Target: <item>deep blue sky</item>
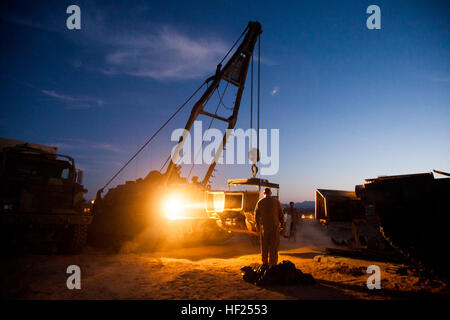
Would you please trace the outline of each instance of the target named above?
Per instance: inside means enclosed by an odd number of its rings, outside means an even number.
[[[85,183],[91,196],[207,77],[213,74],[216,65],[250,20],[259,20],[262,25],[262,128],[280,128],[280,172],[270,179],[281,184],[281,200],[313,200],[314,188],[335,188],[351,190],[364,179],[380,175],[426,172],[436,169],[450,171],[450,40],[450,1],[281,1],[262,3],[255,1],[177,1],[2,1],[0,15],[1,67],[0,88],[0,136],[39,143],[58,145],[61,153],[73,155],[85,173]],[[159,170],[173,145],[168,139],[172,129],[183,127],[191,108],[187,108],[113,184],[144,176],[152,169]],[[250,176],[248,165],[232,166],[219,165],[213,187],[223,187],[227,178]],[[66,28],[66,7],[78,3],[82,12],[81,30],[71,31]],[[381,30],[367,30],[365,9],[373,3],[381,8]],[[249,124],[249,98],[247,90],[242,103],[237,127],[247,129]]]

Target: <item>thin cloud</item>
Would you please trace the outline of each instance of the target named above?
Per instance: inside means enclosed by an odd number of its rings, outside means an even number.
[[[117,153],[118,152],[122,152],[120,148],[114,145],[107,143],[91,141],[86,140],[82,139],[72,139],[68,138],[66,139],[59,139],[47,144],[49,145],[56,146],[61,149],[66,150],[100,150],[109,151]]]
[[[84,47],[88,46],[103,55],[103,62],[94,66],[87,61],[69,61],[70,66],[76,69],[84,68],[100,72],[108,76],[125,75],[150,78],[162,81],[200,78],[206,75],[214,73],[217,64],[232,45],[231,39],[225,40],[221,37],[189,34],[172,25],[158,24],[148,20],[142,13],[152,8],[143,3],[138,10],[122,6],[118,9],[113,6],[106,5],[102,2],[90,1],[83,4],[82,32],[72,33],[61,27],[61,17],[37,5],[29,12],[14,7],[7,13],[1,14],[0,17],[12,23],[23,25],[33,28],[57,33]],[[70,96],[58,93],[47,89],[47,95],[70,102]],[[279,64],[262,56],[261,63],[270,66]],[[121,18],[128,16],[133,17],[132,24],[129,19],[118,19],[119,11]]]
[[[41,90],[42,93],[53,98],[60,99],[58,100],[71,101],[75,101],[77,100],[73,97],[72,97],[65,95],[57,93],[53,90]]]
[[[102,106],[105,104],[104,100],[99,98],[87,97],[73,96],[56,92],[55,90],[42,89],[30,83],[18,80],[14,78],[7,76],[2,75],[3,78],[13,81],[18,84],[25,87],[31,88],[38,91],[42,94],[49,97],[66,103],[66,109],[71,110],[78,110],[89,109]]]
[[[75,110],[88,109],[101,106],[104,104],[104,100],[90,97],[86,97],[72,96],[64,94],[59,93],[53,90],[41,90],[41,93],[52,98],[65,102],[68,102],[67,109]]]
[[[120,152],[121,150],[121,149],[110,144],[102,143],[98,144],[93,144],[92,143],[91,148],[95,149],[104,150],[115,152]]]
[[[170,27],[165,26],[157,33],[153,35],[136,35],[130,38],[115,39],[116,49],[105,56],[106,68],[99,69],[106,75],[124,74],[141,77],[148,77],[159,80],[184,79],[191,79],[203,76],[214,71],[217,63],[226,51],[227,46],[220,39],[211,39],[203,38],[195,39],[179,32]]]

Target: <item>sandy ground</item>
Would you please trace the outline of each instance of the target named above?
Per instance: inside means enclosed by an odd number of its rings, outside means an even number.
[[[240,272],[241,267],[260,262],[259,251],[245,236],[236,236],[221,245],[181,248],[157,252],[143,252],[115,253],[88,247],[82,254],[70,256],[46,255],[25,255],[1,259],[2,287],[2,299],[13,299],[356,299],[377,299],[450,298],[450,292],[444,283],[436,280],[424,280],[413,274],[400,275],[396,272],[402,265],[392,263],[361,260],[325,255],[324,248],[332,245],[328,240],[317,233],[317,225],[304,225],[296,242],[282,239],[279,260],[291,260],[302,271],[313,275],[318,284],[307,286],[290,286],[258,287],[243,281]],[[367,290],[366,282],[369,275],[365,273],[366,268],[374,263],[381,268],[381,290]],[[67,275],[66,268],[70,265],[78,265],[81,269],[81,290],[68,290],[66,286]]]

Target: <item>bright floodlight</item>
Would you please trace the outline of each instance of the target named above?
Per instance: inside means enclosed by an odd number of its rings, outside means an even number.
[[[174,195],[167,198],[164,203],[164,211],[167,218],[171,220],[175,220],[179,218],[182,210],[182,202],[180,198]]]

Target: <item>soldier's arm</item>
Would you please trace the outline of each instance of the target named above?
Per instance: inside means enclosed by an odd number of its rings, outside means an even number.
[[[260,224],[261,214],[259,206],[259,201],[256,205],[254,213],[255,217],[256,227],[257,225],[257,230],[259,230]]]

